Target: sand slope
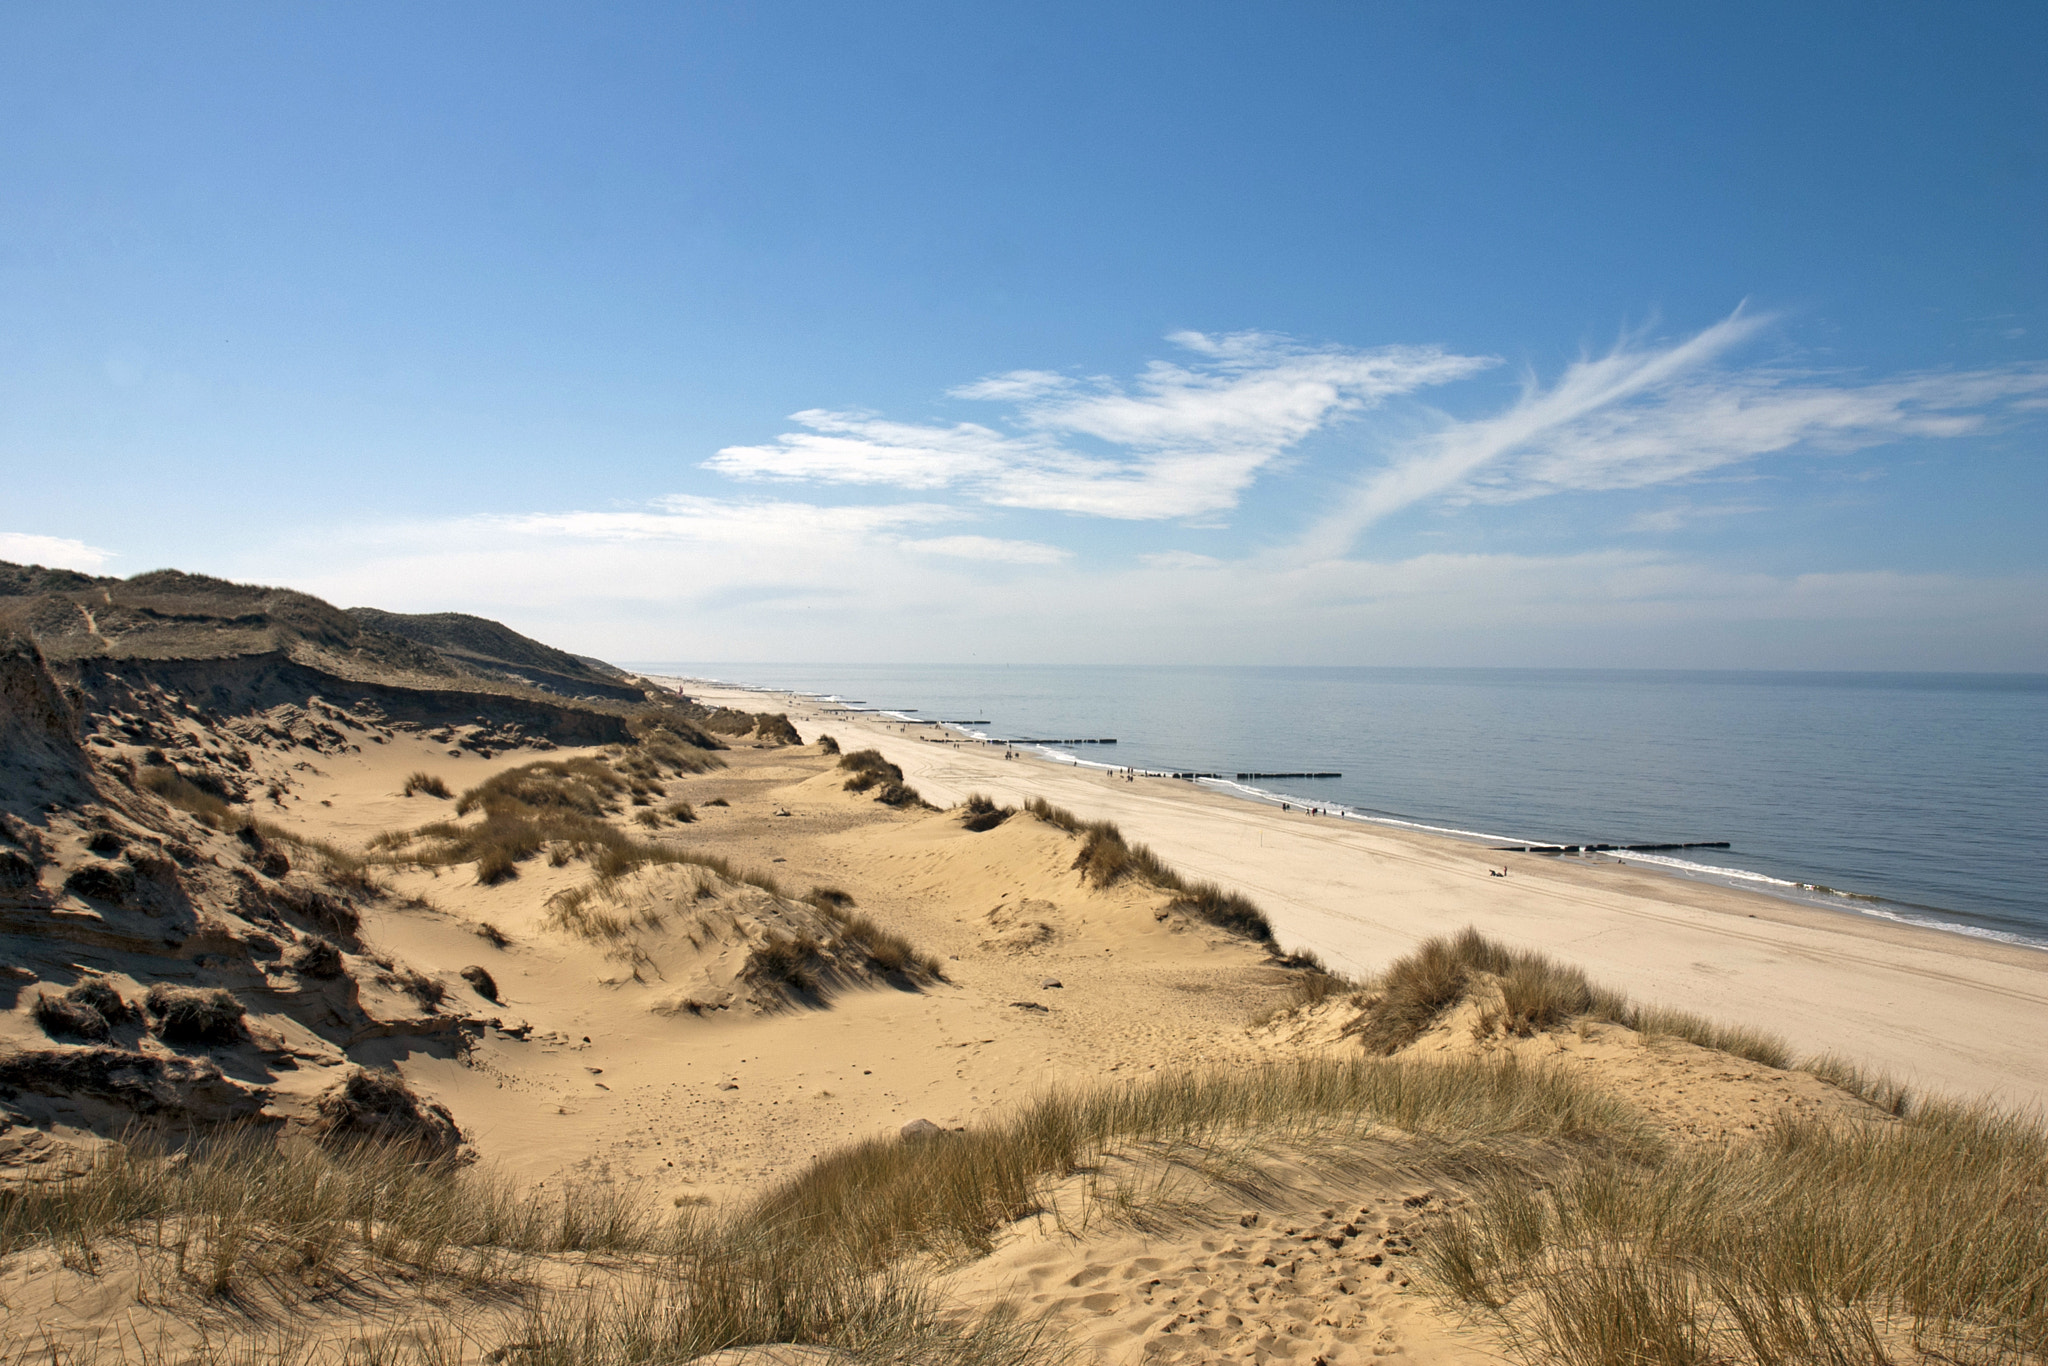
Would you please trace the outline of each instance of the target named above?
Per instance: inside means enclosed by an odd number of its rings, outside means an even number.
[[[1116,780],[1097,772],[1025,759],[1006,761],[984,746],[930,743],[932,731],[796,705],[791,713],[807,738],[823,730],[880,750],[936,801],[954,801],[975,790],[1012,802],[1039,794],[1090,819],[1111,819],[1183,871],[1243,891],[1266,909],[1285,945],[1312,949],[1336,967],[1355,972],[1375,970],[1428,936],[1469,924],[1512,945],[1543,949],[1645,999],[1780,1033],[1808,1051],[1837,1053],[1931,1092],[1993,1097],[2018,1105],[2048,1104],[2048,1054],[2034,1045],[2048,1018],[2048,953],[1845,913],[1835,914],[1609,862],[1499,853],[1448,839],[1274,810],[1167,779]],[[1488,878],[1486,868],[1506,864],[1510,878]]]

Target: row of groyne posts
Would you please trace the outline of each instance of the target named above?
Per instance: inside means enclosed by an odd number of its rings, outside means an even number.
[[[1699,849],[1729,849],[1730,840],[1628,844],[1520,844],[1493,846],[1497,851],[1555,855],[1608,852],[1669,852]],[[1171,778],[1184,781],[1209,780],[1342,779],[1341,771],[1244,771],[1233,773],[1199,771],[1130,770],[1142,776]],[[1020,738],[988,739],[980,743],[1001,747],[1034,746],[1117,745],[1117,738]],[[911,717],[907,708],[886,712],[903,724],[927,726],[948,725],[959,726],[991,724],[985,718],[941,721]],[[875,713],[883,710],[858,703],[841,703],[839,710]]]
[[[1565,854],[1611,852],[1660,852],[1699,849],[1727,849],[1731,847],[1731,841],[1698,841],[1696,842],[1632,844],[1621,845],[1605,844],[1591,844],[1549,845],[1541,844],[1493,846],[1497,851],[1545,854]]]

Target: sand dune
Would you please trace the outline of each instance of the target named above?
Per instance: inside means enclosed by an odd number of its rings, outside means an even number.
[[[2034,1043],[2048,1017],[2048,953],[1854,915],[1832,913],[1610,862],[1498,853],[1450,839],[1276,810],[1166,779],[1112,780],[1099,772],[1027,759],[1008,761],[983,746],[930,743],[932,731],[796,705],[790,714],[807,736],[824,729],[877,747],[936,801],[955,801],[976,790],[1012,803],[1039,794],[1090,819],[1111,819],[1183,871],[1245,891],[1265,908],[1284,944],[1311,949],[1335,966],[1360,973],[1380,967],[1428,936],[1469,923],[1507,942],[1553,952],[1640,997],[1777,1032],[1813,1053],[1833,1052],[1899,1076],[1922,1089],[2031,1105],[2048,1104],[2048,1057]],[[1488,878],[1486,868],[1505,864],[1509,879]]]
[[[249,742],[243,775],[280,841],[322,842],[380,859],[342,979],[374,1026],[335,1042],[212,1050],[285,1133],[318,1122],[318,1100],[361,1064],[386,1065],[461,1126],[466,1154],[517,1190],[664,1216],[742,1207],[842,1145],[880,1139],[894,1151],[1002,1120],[1031,1098],[1196,1070],[1256,1077],[1278,1061],[1357,1058],[1354,997],[1289,1006],[1303,966],[1207,922],[1139,878],[1095,886],[1075,867],[1082,836],[1023,812],[968,823],[952,805],[977,792],[1012,806],[1042,796],[1084,818],[1111,818],[1182,871],[1252,894],[1272,918],[1280,943],[1359,974],[1380,968],[1427,936],[1473,924],[1509,943],[1543,948],[1641,996],[1786,1033],[1804,1050],[1833,1049],[1933,1087],[2038,1101],[2048,1072],[2028,1047],[2048,999],[2047,963],[2020,951],[1818,913],[1625,868],[1509,856],[1509,879],[1485,873],[1501,856],[1466,845],[1257,808],[1165,780],[1133,782],[933,741],[885,722],[793,710],[802,738],[876,747],[927,800],[882,802],[885,785],[852,792],[835,756],[751,722],[758,695],[704,690],[700,702],[734,706],[732,747],[651,778],[634,744],[561,748],[478,724],[444,730],[370,725],[330,710],[338,734]],[[1473,1150],[1382,1127],[1334,1143],[1305,1131],[1226,1148],[1116,1145],[1051,1183],[1034,1212],[994,1229],[985,1254],[925,1257],[962,1317],[1006,1299],[1037,1315],[1085,1361],[1497,1361],[1498,1341],[1422,1290],[1416,1249],[1472,1198]],[[267,1273],[231,1296],[201,1293],[179,1254],[112,1241],[90,1259],[44,1244],[7,1259],[0,1281],[10,1331],[86,1360],[94,1343],[156,1343],[158,1353],[271,1341],[286,1327],[331,1345],[368,1332],[453,1333],[466,1360],[511,1347],[527,1310],[580,1288],[613,1294],[656,1268],[646,1257],[540,1252],[507,1261],[494,1280],[406,1272],[359,1254],[344,1276]],[[1513,1036],[1479,994],[1441,1015],[1401,1056],[1423,1064],[1506,1060],[1616,1096],[1658,1142],[1716,1147],[1760,1135],[1782,1116],[1881,1125],[1896,1121],[1827,1081],[1594,1019]],[[540,760],[642,785],[606,819],[664,854],[603,869],[597,850],[537,845],[502,877],[422,852],[488,818],[407,786],[422,771],[459,794]],[[5,1023],[10,1046],[48,1048],[21,992]],[[194,827],[206,870],[260,856]],[[1566,1150],[1503,1138],[1536,1171]],[[194,981],[239,970],[188,954],[177,967]],[[10,1158],[29,1179],[47,1153],[25,1143]],[[193,751],[228,753],[189,716]],[[256,1022],[289,1032],[290,1010]]]

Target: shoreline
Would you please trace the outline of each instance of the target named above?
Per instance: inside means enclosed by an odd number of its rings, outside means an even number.
[[[1009,804],[1039,795],[1088,819],[1111,819],[1183,872],[1242,891],[1265,908],[1284,947],[1312,949],[1339,971],[1368,974],[1429,936],[1474,924],[1485,933],[1565,959],[1637,998],[1779,1033],[1804,1055],[1832,1053],[1887,1073],[1925,1093],[1979,1095],[2021,1107],[2048,1108],[2048,1063],[2029,1042],[2048,1018],[2048,958],[2040,950],[1678,876],[1642,865],[1509,853],[1446,835],[1284,811],[1185,780],[1114,780],[1103,770],[1045,760],[1006,761],[979,742],[934,743],[918,734],[930,726],[829,709],[793,693],[690,679],[690,696],[759,710],[772,697],[810,739],[823,729],[857,736],[904,769],[907,781],[944,806],[978,790]],[[1488,867],[1507,867],[1507,878],[1489,878]]]
[[[1018,753],[1052,765],[1160,779],[1179,779],[1237,800],[1282,810],[1315,808],[1321,817],[1422,834],[1490,849],[1493,853],[1525,852],[1588,862],[1610,859],[1678,880],[1750,893],[1829,914],[1844,914],[2048,954],[2048,940],[2016,931],[1968,923],[1965,912],[1831,886],[1749,868],[1723,866],[1620,846],[1568,845],[1523,836],[1462,829],[1333,801],[1321,802],[1253,786],[1225,777],[1112,764],[1064,752],[1058,740],[1016,744]],[[649,673],[646,678],[705,686],[743,696],[769,697],[786,707],[806,706],[821,713],[872,717],[882,724],[929,728],[963,737],[962,743],[986,745],[1003,743],[965,728],[966,724],[933,720],[856,704],[824,704],[822,695],[700,677]]]

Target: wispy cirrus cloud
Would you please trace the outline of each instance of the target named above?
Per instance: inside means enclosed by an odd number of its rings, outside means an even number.
[[[916,490],[957,489],[987,504],[1134,519],[1187,517],[1229,510],[1258,473],[1312,433],[1388,399],[1471,375],[1497,362],[1420,345],[1364,350],[1306,346],[1265,332],[1211,335],[1186,331],[1169,338],[1191,355],[1185,363],[1154,361],[1130,384],[1029,370],[988,377],[950,391],[952,398],[1013,405],[1003,425],[902,423],[869,413],[808,410],[793,415],[804,430],[782,434],[773,444],[727,447],[704,465],[739,479],[887,485]]]
[[[1769,319],[1740,312],[1686,340],[1664,347],[1621,346],[1604,356],[1576,361],[1548,388],[1530,381],[1515,404],[1495,415],[1451,421],[1394,448],[1385,461],[1357,482],[1349,498],[1314,527],[1301,548],[1323,556],[1341,556],[1367,527],[1393,513],[1425,501],[1508,503],[1564,492],[1644,488],[1681,482],[1793,448],[1846,452],[1910,438],[1953,438],[1982,431],[2003,412],[2030,411],[2048,395],[2048,366],[2026,365],[1858,382],[1834,375],[1756,367],[1732,370],[1721,363],[1728,353],[1766,326]]]
[[[958,535],[945,537],[903,540],[898,542],[902,548],[918,553],[939,555],[954,558],[1002,563],[1044,565],[1057,564],[1069,558],[1070,552],[1057,546],[1035,541],[994,538],[976,535]]]
[[[959,520],[965,514],[954,508],[937,503],[837,506],[778,500],[732,500],[670,494],[643,508],[619,511],[578,511],[464,519],[466,524],[506,533],[603,541],[673,540],[748,546],[861,542],[871,535],[899,528]]]

